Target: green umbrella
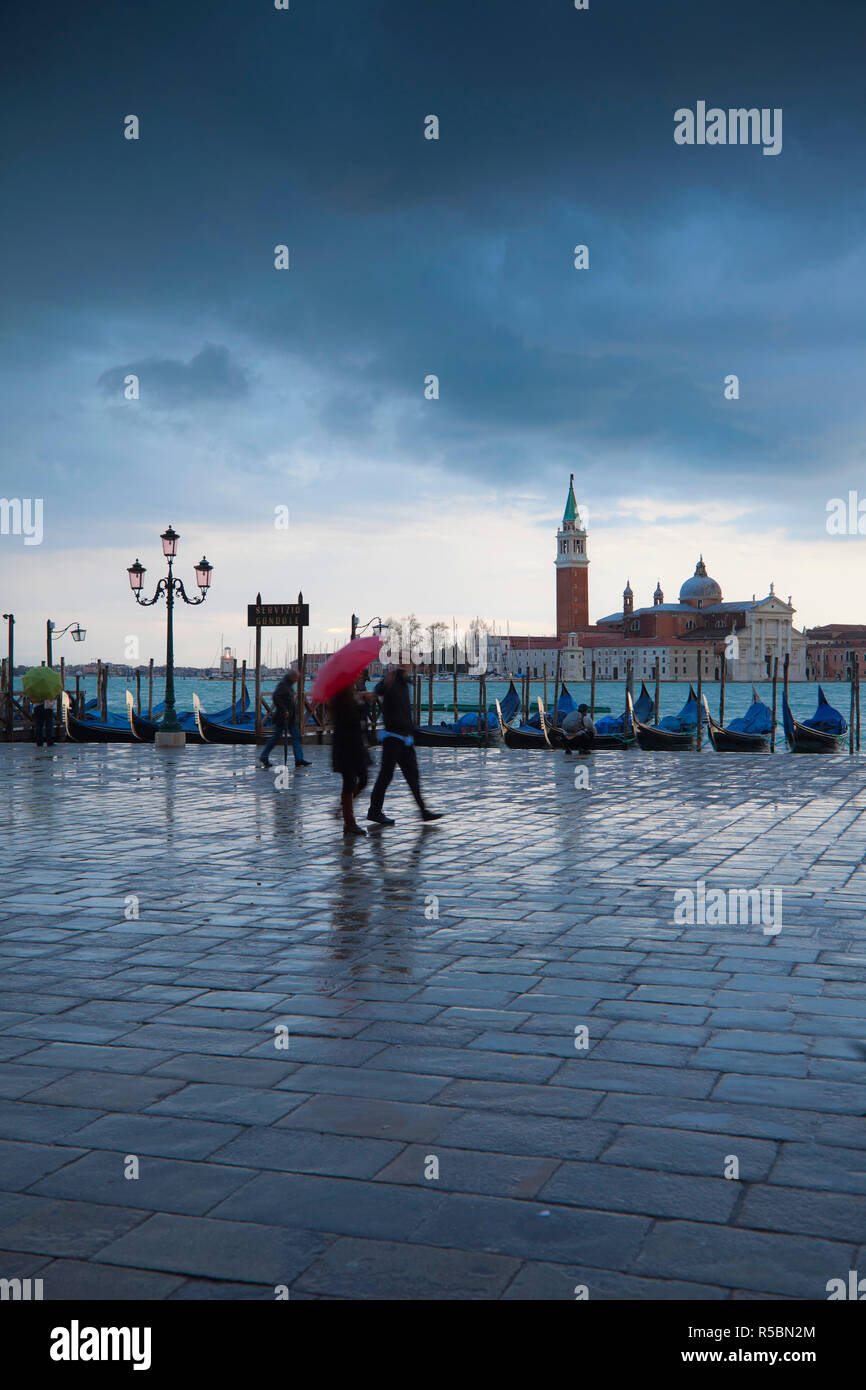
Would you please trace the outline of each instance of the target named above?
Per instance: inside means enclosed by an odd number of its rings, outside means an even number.
[[[33,667],[22,676],[22,688],[25,695],[34,703],[56,698],[61,693],[62,685],[60,675],[51,668],[45,666]]]

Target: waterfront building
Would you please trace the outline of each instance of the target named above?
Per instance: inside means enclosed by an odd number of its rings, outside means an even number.
[[[822,682],[851,679],[852,669],[862,673],[866,668],[866,624],[828,624],[807,631],[806,679]]]
[[[703,680],[719,680],[723,661],[727,661],[727,678],[737,681],[762,681],[771,677],[776,659],[781,672],[787,655],[791,681],[807,679],[807,636],[793,626],[794,609],[790,596],[784,601],[771,582],[767,596],[725,601],[719,583],[709,575],[702,555],[693,574],[681,584],[676,602],[667,602],[659,579],[649,605],[636,608],[630,580],[626,581],[621,609],[589,624],[588,535],[578,509],[571,475],[565,510],[556,538],[556,607],[557,627],[556,636],[511,636],[502,639],[505,668],[512,674],[554,675],[558,656],[563,680],[588,680],[594,658],[597,679],[622,680],[630,660],[634,677],[646,680],[654,676],[657,662],[662,680],[696,680],[699,670]]]

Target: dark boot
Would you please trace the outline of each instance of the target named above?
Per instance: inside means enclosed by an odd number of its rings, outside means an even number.
[[[340,797],[343,820],[343,830],[344,836],[356,835],[365,836],[367,832],[357,824],[354,814],[354,800],[351,792],[343,792]]]

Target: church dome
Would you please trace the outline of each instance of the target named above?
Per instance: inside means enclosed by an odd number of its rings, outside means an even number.
[[[680,589],[679,598],[680,603],[696,606],[718,603],[722,601],[722,593],[720,585],[707,574],[706,567],[701,556],[697,565],[694,576],[685,582]]]

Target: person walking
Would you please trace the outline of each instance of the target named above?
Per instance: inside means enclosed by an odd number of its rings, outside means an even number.
[[[51,698],[35,703],[32,707],[34,741],[37,747],[42,747],[44,743],[49,747],[54,746],[54,725],[56,701]]]
[[[575,747],[579,753],[589,754],[596,739],[596,729],[586,704],[580,704],[577,710],[566,715],[562,722],[562,729],[566,744],[565,751],[566,756],[570,755]]]
[[[287,732],[291,735],[296,767],[311,766],[309,762],[304,759],[297,713],[295,686],[298,680],[298,672],[291,670],[285,674],[276,687],[272,695],[273,709],[273,732],[258,757],[261,767],[270,768],[269,755],[278,742],[285,737]]]
[[[332,757],[332,768],[343,777],[340,801],[343,820],[343,837],[367,835],[365,829],[357,824],[354,811],[354,800],[366,786],[368,781],[368,756],[365,744],[362,721],[361,706],[355,686],[348,686],[334,694],[331,699],[331,714],[333,726]]]
[[[393,825],[394,821],[383,814],[384,798],[396,766],[400,767],[424,821],[438,820],[442,814],[428,809],[422,796],[414,741],[407,665],[390,668],[375,688],[375,693],[381,700],[383,728],[378,737],[382,745],[381,766],[372,794],[366,819],[384,826]]]

